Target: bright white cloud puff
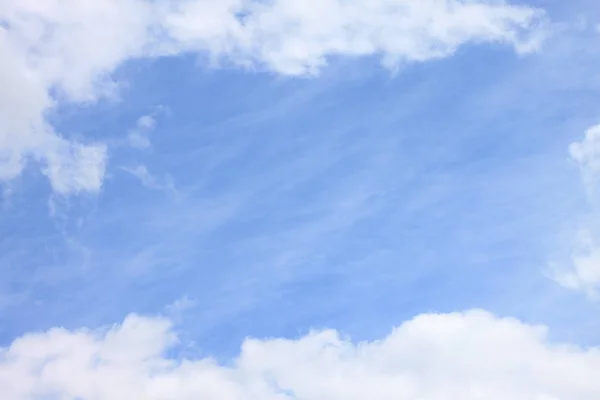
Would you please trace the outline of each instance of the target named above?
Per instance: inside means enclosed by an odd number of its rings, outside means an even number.
[[[190,53],[206,54],[215,62],[225,61],[244,66],[257,67],[288,75],[314,74],[326,64],[329,56],[380,55],[385,65],[392,68],[404,62],[419,62],[451,55],[459,46],[468,43],[496,42],[511,45],[519,52],[530,52],[538,47],[544,35],[543,12],[526,6],[510,5],[501,1],[473,0],[376,0],[364,1],[318,0],[310,1],[292,0],[258,1],[226,0],[220,1],[186,0],[148,1],[142,0],[21,0],[0,3],[0,83],[3,89],[0,95],[0,179],[7,180],[18,176],[29,158],[40,162],[55,191],[64,194],[101,190],[107,158],[107,148],[102,144],[73,142],[54,130],[45,119],[56,104],[58,99],[75,102],[90,101],[114,93],[115,85],[110,79],[111,73],[124,62],[131,59]]]
[[[0,391],[4,400],[56,399],[71,400],[156,400],[179,399],[230,400],[288,400],[407,399],[434,400],[451,399],[474,400],[597,400],[600,396],[600,383],[596,377],[600,367],[600,349],[584,349],[569,345],[550,344],[545,328],[527,325],[515,319],[502,319],[482,311],[473,311],[465,313],[421,315],[405,323],[381,340],[356,344],[332,331],[315,332],[296,340],[247,340],[243,345],[239,357],[230,364],[222,366],[210,359],[171,359],[164,355],[177,341],[170,320],[131,315],[121,325],[102,331],[56,329],[43,333],[25,335],[14,342],[0,354]]]

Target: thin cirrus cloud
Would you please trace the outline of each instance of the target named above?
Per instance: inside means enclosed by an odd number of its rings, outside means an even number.
[[[238,357],[231,364],[223,365],[210,358],[171,358],[166,355],[178,342],[172,322],[166,318],[131,315],[120,325],[98,331],[54,329],[44,333],[28,334],[17,339],[0,353],[0,390],[5,398],[13,400],[44,398],[111,400],[130,399],[148,400],[171,399],[246,400],[388,399],[401,400],[477,399],[554,400],[564,399],[595,400],[600,396],[600,386],[596,375],[600,367],[600,350],[550,342],[545,327],[528,325],[514,319],[497,317],[484,311],[475,310],[463,313],[441,314],[422,314],[396,328],[388,336],[376,341],[355,343],[332,330],[315,331],[297,339],[245,340]]]
[[[449,56],[460,46],[469,43],[503,43],[511,46],[519,53],[531,52],[538,48],[547,32],[544,12],[530,7],[497,2],[477,1],[444,1],[380,0],[367,2],[330,0],[304,2],[284,0],[269,2],[232,0],[213,2],[194,0],[176,0],[153,2],[139,0],[67,1],[23,0],[3,3],[0,7],[0,57],[3,61],[0,71],[0,82],[4,89],[0,97],[0,118],[4,121],[0,133],[0,178],[5,181],[19,176],[27,162],[34,160],[40,164],[54,191],[63,194],[100,191],[109,154],[104,143],[69,138],[69,132],[56,132],[46,118],[58,105],[65,102],[92,102],[103,97],[115,97],[120,86],[111,79],[111,74],[127,60],[192,53],[205,54],[215,63],[228,62],[245,67],[263,69],[286,75],[312,75],[325,66],[329,56],[358,56],[379,55],[386,67],[395,68],[406,62],[419,62]]]

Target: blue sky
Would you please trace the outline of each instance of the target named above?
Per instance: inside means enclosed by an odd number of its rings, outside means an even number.
[[[42,107],[32,134],[9,130],[15,100],[4,94],[6,130],[0,133],[0,155],[21,151],[24,162],[17,172],[6,167],[0,221],[0,343],[8,349],[23,335],[56,327],[98,329],[120,323],[131,313],[170,320],[181,340],[178,349],[193,358],[211,356],[224,363],[236,357],[245,338],[297,340],[315,330],[332,329],[355,341],[375,341],[419,314],[443,315],[480,308],[497,317],[514,317],[524,325],[545,325],[551,341],[586,347],[600,346],[600,306],[594,292],[600,285],[600,258],[594,247],[577,259],[578,231],[597,237],[596,195],[585,188],[599,176],[600,142],[584,141],[586,131],[600,122],[600,36],[594,26],[600,22],[600,7],[592,1],[539,1],[513,1],[514,11],[539,10],[534,23],[517,28],[518,35],[539,36],[539,46],[526,47],[526,40],[468,29],[451,50],[434,56],[420,54],[421,38],[408,50],[364,51],[350,47],[337,53],[322,49],[327,57],[299,73],[295,68],[315,61],[287,50],[272,54],[262,42],[241,58],[226,49],[230,38],[218,40],[207,34],[200,49],[190,46],[186,34],[176,35],[182,49],[119,55],[93,65],[84,59],[95,50],[66,52],[62,73],[45,66],[57,44],[26,46],[19,12],[51,21],[60,1],[38,9],[30,1],[0,9],[0,21],[6,21],[6,43],[34,59],[28,79],[38,74],[52,106]],[[299,0],[278,1],[270,18],[302,12]],[[600,392],[599,386],[547,393],[557,400],[576,392],[583,400]],[[13,145],[12,137],[33,137],[46,128],[49,133],[30,147]],[[558,279],[554,269],[578,271],[577,284]],[[585,145],[586,164],[568,151],[577,141]],[[398,24],[421,23],[408,6]],[[436,14],[440,5],[432,0],[421,9]],[[501,2],[471,1],[484,7],[504,7]],[[576,268],[580,259],[589,260],[587,275]],[[400,57],[390,69],[380,62],[387,57]],[[47,147],[58,136],[68,147]],[[412,3],[407,0],[381,0],[388,5]],[[432,48],[444,48],[443,37],[436,38]],[[139,2],[124,2],[123,14]],[[134,30],[124,22],[115,32]],[[519,17],[498,29],[510,30]],[[195,27],[194,15],[181,14]]]

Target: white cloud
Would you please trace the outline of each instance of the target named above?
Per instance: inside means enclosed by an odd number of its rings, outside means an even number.
[[[47,332],[22,336],[0,353],[0,390],[3,399],[14,400],[59,398],[66,400],[156,400],[185,399],[226,400],[270,399],[335,400],[405,399],[434,400],[452,399],[473,400],[597,400],[600,396],[600,383],[596,377],[600,367],[600,349],[582,349],[575,346],[553,344],[548,341],[545,328],[527,325],[514,319],[501,319],[482,311],[472,311],[465,313],[421,315],[395,329],[389,336],[373,342],[353,343],[331,330],[312,333],[297,340],[277,339],[245,341],[238,358],[225,366],[210,359],[172,359],[165,355],[178,341],[169,320],[131,315],[121,325],[102,331],[53,329]]]
[[[196,305],[196,301],[192,300],[187,296],[183,296],[167,306],[166,311],[170,314],[178,314],[188,310],[192,308]]]
[[[572,143],[569,148],[569,153],[571,157],[578,165],[580,169],[587,189],[589,194],[592,194],[594,187],[600,176],[600,125],[597,125],[590,128],[585,132],[585,136],[582,141]]]
[[[25,62],[18,57],[8,41],[6,32],[0,29],[0,57],[3,61],[0,67],[0,84],[3,89],[0,93],[0,155],[0,179],[9,180],[19,175],[25,163],[25,159],[29,157],[39,160],[44,166],[44,170],[55,190],[60,193],[77,192],[81,190],[97,190],[101,187],[107,151],[103,145],[86,145],[68,141],[54,133],[52,128],[44,121],[44,114],[53,106],[53,101],[44,86],[28,67]]]
[[[225,56],[241,64],[259,64],[277,72],[292,75],[315,73],[327,63],[327,57],[339,55],[350,56],[380,55],[387,66],[394,67],[403,62],[417,62],[448,56],[464,43],[497,42],[511,44],[520,52],[528,52],[538,48],[544,33],[537,24],[543,15],[541,11],[522,6],[511,6],[499,1],[381,0],[362,1],[320,0],[316,1],[278,0],[267,2],[230,0],[217,3],[198,1],[181,1],[167,17],[165,27],[180,48],[207,50],[215,57]],[[197,21],[211,21],[201,24]],[[244,17],[236,18],[236,14]]]
[[[127,168],[123,167],[122,169],[137,178],[141,182],[143,186],[149,189],[176,192],[175,184],[171,176],[167,175],[164,179],[159,179],[149,172],[145,165],[138,165],[133,168]]]
[[[589,230],[581,230],[577,238],[577,243],[574,251],[571,257],[571,267],[568,269],[553,268],[552,277],[562,286],[569,289],[583,291],[590,299],[597,299],[599,295],[600,285],[600,247],[595,241],[592,234]]]
[[[96,191],[102,186],[106,160],[107,158],[105,145],[82,145],[75,142],[71,142],[61,139],[57,139],[59,145],[54,149],[48,148],[45,157],[48,161],[47,166],[44,170],[44,174],[47,175],[55,191],[66,194],[71,193],[76,193],[80,191]]]
[[[139,129],[143,129],[150,130],[154,129],[156,125],[156,121],[154,117],[150,115],[147,115],[140,117],[137,122],[137,126]]]
[[[140,149],[141,150],[149,148],[151,146],[151,142],[148,135],[151,131],[155,129],[156,125],[156,119],[151,115],[146,115],[139,118],[136,124],[136,127],[129,132],[127,138],[130,146],[136,149]]]
[[[133,148],[141,150],[149,148],[151,146],[151,142],[147,134],[144,132],[136,129],[129,132],[127,138],[129,145]]]
[[[399,63],[423,61],[450,55],[464,43],[496,42],[511,45],[520,53],[536,49],[543,36],[543,12],[526,6],[515,6],[499,1],[419,0],[276,0],[268,2],[245,0],[167,0],[158,2],[139,0],[21,0],[0,2],[0,84],[3,89],[0,94],[0,179],[7,180],[18,176],[29,158],[34,158],[45,164],[53,189],[62,193],[99,190],[103,179],[107,153],[102,145],[72,143],[61,137],[48,124],[45,118],[58,101],[91,101],[114,92],[116,84],[110,80],[112,71],[129,59],[195,52],[206,54],[214,61],[224,60],[246,66],[256,66],[284,74],[313,74],[326,64],[329,56],[380,55],[387,66],[394,67]],[[134,140],[137,146],[145,146],[146,142]]]
[[[550,277],[565,288],[584,292],[590,299],[598,299],[600,292],[600,247],[594,234],[597,230],[591,221],[598,219],[595,191],[595,186],[600,177],[600,124],[586,130],[584,139],[569,146],[569,152],[571,159],[577,163],[581,173],[592,211],[591,215],[586,218],[587,222],[583,224],[575,238],[575,245],[567,267],[555,264],[551,266]]]
[[[191,299],[187,296],[183,296],[165,307],[165,311],[171,320],[176,320],[181,319],[184,314],[192,309],[197,306],[197,302],[195,300]]]

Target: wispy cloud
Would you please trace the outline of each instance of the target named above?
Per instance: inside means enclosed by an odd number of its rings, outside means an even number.
[[[550,276],[567,289],[583,291],[590,299],[598,299],[600,295],[600,243],[598,243],[598,228],[596,224],[600,216],[600,204],[594,189],[600,179],[600,124],[586,130],[583,140],[571,144],[568,149],[571,160],[576,163],[580,171],[591,211],[584,219],[580,226],[574,241],[574,248],[571,254],[569,262],[565,265],[561,265],[555,262],[551,264]]]
[[[191,310],[198,305],[197,302],[186,295],[184,295],[165,307],[165,311],[169,318],[173,320],[179,320],[182,318],[183,314]]]
[[[122,167],[122,170],[130,174],[139,180],[142,185],[148,189],[166,191],[175,194],[177,192],[173,178],[169,175],[165,175],[164,178],[159,178],[154,175],[150,173],[145,165],[138,165],[132,168]]]
[[[151,147],[151,142],[150,135],[156,128],[158,123],[157,119],[159,115],[169,114],[169,109],[163,105],[153,107],[153,111],[150,113],[139,117],[136,122],[135,127],[130,130],[127,135],[127,140],[130,147],[140,150],[144,150]]]
[[[97,192],[102,186],[107,159],[106,146],[94,142],[78,143],[53,129],[46,117],[59,102],[91,102],[114,93],[116,85],[111,78],[114,71],[127,60],[190,53],[207,54],[214,62],[225,61],[248,67],[256,66],[286,75],[313,75],[326,65],[330,56],[354,56],[381,55],[385,65],[393,69],[405,62],[420,62],[449,56],[466,43],[496,42],[508,44],[521,53],[536,50],[545,34],[543,11],[531,7],[488,2],[384,0],[367,2],[344,2],[337,0],[302,2],[277,1],[269,2],[228,0],[219,2],[191,1],[152,2],[105,0],[89,3],[52,1],[41,4],[35,0],[6,3],[0,10],[0,57],[3,61],[0,78],[3,89],[0,99],[0,116],[3,122],[0,132],[0,179],[8,180],[18,176],[31,158],[41,161],[54,190],[64,194],[86,191]],[[147,141],[133,134],[133,146],[146,147]]]
[[[600,124],[590,128],[585,132],[584,139],[578,142],[572,143],[569,148],[569,153],[572,159],[578,166],[581,172],[584,183],[589,196],[594,196],[594,189],[596,184],[600,179]]]
[[[562,268],[555,264],[551,266],[553,270],[552,276],[559,284],[569,289],[583,291],[590,299],[598,299],[600,294],[600,247],[590,231],[584,228],[578,234],[575,240],[575,247],[571,256],[571,265],[567,268]]]
[[[139,118],[134,129],[130,130],[127,136],[128,144],[133,148],[142,150],[151,147],[151,142],[148,134],[153,131],[156,125],[156,121],[154,117],[150,115],[146,115]]]

